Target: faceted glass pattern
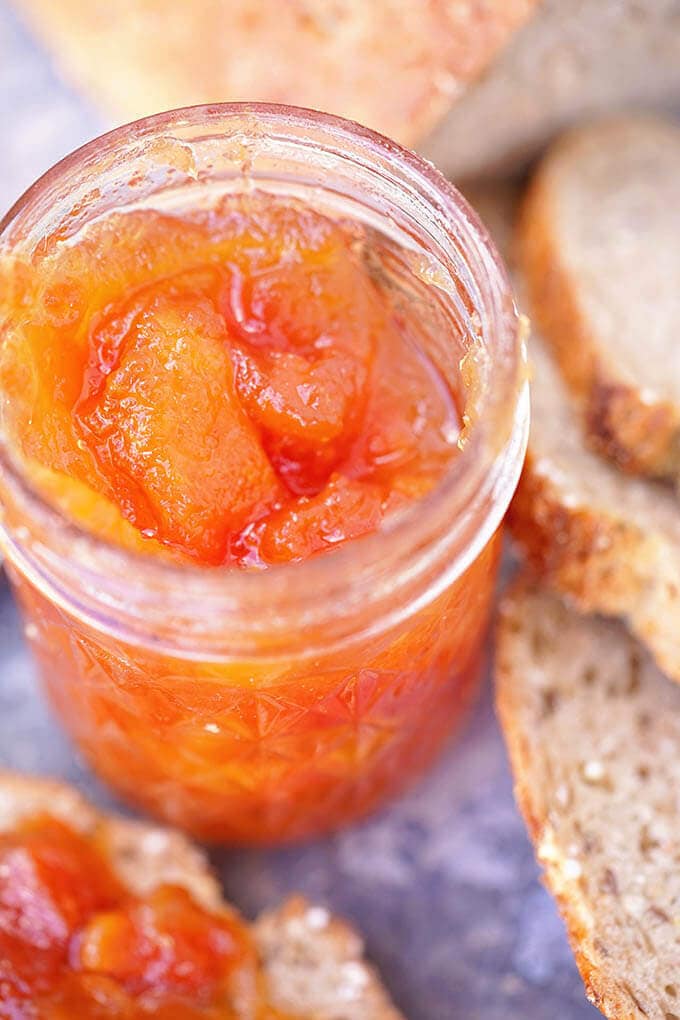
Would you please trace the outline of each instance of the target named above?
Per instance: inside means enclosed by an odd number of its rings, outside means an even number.
[[[336,827],[367,812],[401,788],[429,763],[466,708],[474,692],[498,556],[496,537],[449,590],[398,628],[314,659],[219,662],[183,660],[119,642],[66,614],[22,578],[13,578],[29,626],[27,630],[51,703],[85,757],[106,781],[132,803],[209,841],[251,843],[298,839]]]

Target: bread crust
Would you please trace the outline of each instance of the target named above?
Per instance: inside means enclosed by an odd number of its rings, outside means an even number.
[[[554,225],[553,165],[568,158],[580,136],[578,130],[568,133],[555,143],[529,185],[519,212],[517,228],[517,256],[525,280],[531,313],[546,341],[550,344],[565,379],[580,403],[586,433],[592,447],[612,460],[625,472],[669,479],[680,485],[680,406],[626,382],[620,376],[615,361],[604,354],[579,302],[578,283],[565,267]]]
[[[303,1020],[404,1020],[392,1004],[375,971],[365,962],[363,941],[356,931],[323,908],[312,906],[302,896],[295,896],[257,919],[251,930],[259,959],[261,990],[270,1004]],[[207,855],[187,838],[174,830],[99,812],[70,785],[50,778],[24,775],[0,769],[0,832],[12,829],[24,818],[45,813],[57,818],[82,834],[94,836],[109,855],[112,868],[130,890],[141,896],[162,883],[180,885],[208,910],[237,914],[223,899],[220,886],[210,869]],[[248,1001],[254,992],[248,988]],[[243,1015],[250,1015],[248,1004]]]
[[[556,789],[550,772],[537,778],[537,742],[541,738],[530,730],[532,711],[528,706],[529,690],[535,683],[534,675],[529,678],[528,670],[541,672],[540,652],[533,655],[531,663],[522,662],[522,649],[517,646],[525,642],[532,622],[527,622],[527,613],[536,611],[542,600],[545,604],[558,601],[539,587],[526,571],[509,587],[500,604],[496,630],[496,706],[511,762],[516,800],[526,823],[538,860],[544,871],[545,884],[556,900],[566,925],[570,943],[589,998],[610,1020],[649,1020],[650,1015],[661,1020],[678,1020],[674,1012],[646,1010],[629,980],[623,963],[616,960],[601,940],[604,904],[596,904],[584,890],[580,871],[571,868],[562,839],[553,837]],[[668,985],[656,989],[659,1001],[676,994],[673,980],[677,974],[668,973]],[[621,645],[635,653],[634,642],[621,630]],[[588,751],[596,758],[603,749],[589,746]],[[602,622],[595,622],[593,636],[596,641]],[[631,712],[631,739],[635,736],[633,717]]]
[[[570,598],[581,611],[623,617],[630,629],[650,650],[663,672],[680,683],[680,589],[671,565],[677,553],[651,530],[647,532],[624,518],[567,498],[562,488],[541,470],[541,459],[534,456],[530,444],[522,475],[507,518],[510,531],[519,544],[530,567],[553,590]]]
[[[260,0],[259,4],[248,0],[167,0],[163,5],[145,0],[118,0],[114,11],[106,0],[23,0],[18,5],[56,55],[66,74],[116,118],[131,119],[174,107],[243,99],[297,104],[344,115],[381,131],[404,144],[413,145],[431,129],[471,80],[477,77],[538,4],[539,0],[434,0],[425,4],[404,4],[396,0],[344,0],[330,4],[327,0]]]

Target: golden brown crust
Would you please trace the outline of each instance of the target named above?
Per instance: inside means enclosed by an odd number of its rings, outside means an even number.
[[[583,505],[566,503],[561,489],[540,471],[530,449],[527,456],[522,476],[508,515],[508,523],[513,536],[521,546],[527,561],[535,572],[554,589],[569,595],[585,611],[617,615],[625,611],[631,597],[638,593],[641,583],[635,563],[646,555],[645,536],[637,529]]]
[[[680,683],[680,650],[675,640],[680,602],[678,589],[666,576],[663,568],[670,558],[666,556],[662,540],[625,519],[573,500],[543,472],[530,446],[521,478],[508,515],[509,530],[521,547],[532,571],[553,590],[570,597],[581,611],[623,617],[634,634],[647,645],[661,668],[669,676]]]
[[[246,0],[167,0],[163,4],[150,0],[68,0],[21,0],[20,7],[51,48],[66,72],[116,118],[130,119],[171,108],[206,102],[242,99],[292,103],[348,116],[411,146],[426,134],[473,78],[481,73],[514,31],[528,18],[539,0],[440,0],[419,4],[404,4],[397,0],[285,0],[260,0],[259,4]]]
[[[543,164],[528,187],[518,218],[517,254],[524,277],[532,316],[554,353],[565,379],[580,402],[587,435],[592,447],[616,462],[626,472],[680,481],[680,407],[660,398],[646,399],[641,389],[621,381],[614,365],[603,357],[579,302],[577,282],[562,264],[559,241],[554,230],[550,167]],[[552,148],[549,160],[557,160],[564,149],[570,146],[572,138],[568,135]]]

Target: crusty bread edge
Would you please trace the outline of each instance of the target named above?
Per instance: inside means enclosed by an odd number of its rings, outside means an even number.
[[[533,843],[537,859],[544,872],[544,883],[556,900],[567,929],[568,939],[586,989],[587,998],[611,1020],[644,1020],[643,1011],[631,1015],[630,999],[623,996],[620,988],[606,978],[599,964],[593,916],[582,894],[577,878],[571,878],[564,859],[553,840],[545,806],[541,806],[534,786],[529,779],[532,771],[530,744],[517,722],[521,713],[522,685],[516,677],[513,648],[517,625],[513,610],[514,601],[521,599],[523,593],[536,585],[525,573],[515,580],[505,592],[499,606],[496,629],[495,686],[496,709],[503,733],[512,769],[515,797]]]
[[[540,470],[540,458],[534,459],[530,444],[520,481],[507,517],[508,527],[534,573],[555,592],[568,596],[580,611],[622,617],[632,632],[647,646],[663,672],[680,683],[680,643],[667,637],[677,632],[678,601],[677,582],[666,576],[670,559],[659,537],[604,511],[566,500],[559,486]]]
[[[662,399],[647,401],[637,387],[627,384],[618,377],[615,365],[604,357],[580,307],[576,285],[563,263],[559,244],[551,227],[551,186],[553,162],[562,159],[578,136],[578,129],[558,139],[540,165],[528,187],[520,207],[517,225],[517,257],[525,280],[531,313],[546,341],[552,348],[566,381],[581,402],[586,432],[592,446],[615,462],[623,471],[680,481],[680,407]]]

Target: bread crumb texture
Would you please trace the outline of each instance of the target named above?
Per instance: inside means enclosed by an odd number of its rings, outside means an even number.
[[[680,689],[662,675],[649,656],[618,623],[582,616],[525,577],[517,582],[504,599],[499,617],[496,672],[498,708],[512,762],[516,792],[549,887],[558,900],[590,999],[612,1020],[677,1020],[680,1015]]]

